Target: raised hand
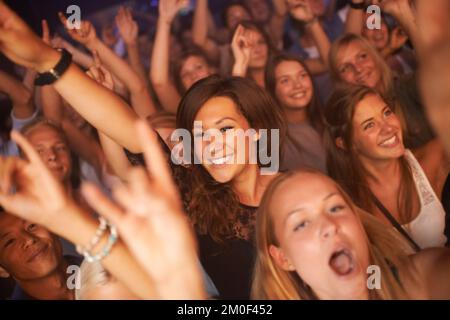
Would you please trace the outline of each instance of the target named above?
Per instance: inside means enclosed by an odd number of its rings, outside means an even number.
[[[132,13],[130,8],[120,7],[117,15],[115,19],[120,34],[125,43],[128,45],[136,44],[137,40],[138,32],[138,27],[137,22],[133,20]]]
[[[46,71],[55,66],[60,56],[60,54],[44,43],[14,12],[0,0],[0,51],[4,53],[9,59],[16,63],[25,67],[34,69],[40,72]]]
[[[68,28],[67,18],[65,17],[63,13],[59,12],[58,15],[61,22],[64,26],[67,32],[71,38],[80,43],[88,47],[97,39],[97,35],[94,26],[90,22],[85,20],[81,21],[80,29],[74,28]]]
[[[236,29],[231,44],[233,54],[236,61],[244,61],[248,62],[250,58],[251,50],[255,43],[253,33],[248,32],[241,24]]]
[[[185,8],[189,5],[189,0],[165,0],[163,1],[159,1],[159,17],[168,23],[171,23],[179,11]]]
[[[402,14],[411,10],[411,6],[410,5],[409,0],[372,0],[372,4],[380,6],[381,9],[386,13],[391,15],[395,17],[398,17],[402,15]]]
[[[26,160],[14,157],[4,158],[0,157],[0,205],[4,207],[6,211],[14,214],[28,221],[34,222],[42,225],[49,226],[53,223],[58,220],[58,216],[62,214],[67,205],[71,201],[63,187],[55,178],[42,161],[38,154],[31,145],[20,133],[13,131],[11,137],[23,151],[27,159]]]
[[[419,44],[417,48],[419,59],[419,78],[420,88],[429,118],[445,147],[448,157],[450,157],[450,132],[448,124],[448,120],[450,117],[450,2],[447,0],[438,0],[428,1],[421,0],[416,1]]]
[[[315,17],[308,0],[287,0],[287,4],[290,15],[296,20],[306,23],[313,21]]]
[[[196,245],[193,233],[184,213],[176,187],[172,179],[166,158],[160,148],[155,134],[144,121],[140,121],[137,126],[138,138],[143,149],[148,169],[134,168],[129,171],[128,184],[115,188],[113,194],[120,207],[114,204],[101,193],[97,187],[90,185],[83,185],[83,194],[90,205],[101,214],[118,227],[120,235],[130,250],[152,278],[156,285],[161,298],[203,298],[203,293],[201,275],[196,253]]]
[[[98,53],[94,50],[94,65],[87,71],[87,75],[103,86],[112,91],[114,91],[114,83],[113,78],[111,74],[107,69],[102,66]]]

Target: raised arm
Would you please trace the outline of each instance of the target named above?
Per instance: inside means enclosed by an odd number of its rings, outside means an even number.
[[[418,35],[420,39],[417,49],[419,60],[419,85],[428,117],[445,149],[447,158],[450,159],[450,128],[448,119],[450,119],[450,2],[446,0],[438,0],[430,1],[418,0],[417,5]]]
[[[13,114],[15,118],[21,119],[25,119],[31,117],[35,111],[31,92],[18,80],[5,72],[0,70],[0,91],[8,95],[12,101],[13,109]]]
[[[177,13],[182,7],[185,4],[179,0],[167,0],[159,2],[159,15],[157,23],[155,40],[153,48],[153,52],[151,57],[150,78],[154,89],[161,103],[166,110],[171,112],[176,113],[177,107],[180,100],[180,96],[170,77],[170,32],[172,23]]]
[[[65,73],[54,83],[54,87],[63,98],[77,110],[79,114],[100,131],[102,131],[121,145],[133,152],[140,152],[140,148],[135,139],[135,131],[133,125],[137,118],[135,112],[120,98],[113,93],[99,85],[82,72],[76,65],[71,64]],[[47,45],[39,39],[19,17],[1,1],[0,3],[0,50],[13,62],[40,72],[46,72],[55,66],[61,58],[61,54]]]
[[[192,29],[192,34],[194,43],[198,46],[204,50],[204,51],[212,61],[219,61],[220,53],[217,44],[208,37],[208,26],[214,21],[210,17],[208,6],[208,0],[197,0],[194,15]]]
[[[139,48],[138,37],[139,30],[136,22],[133,18],[132,13],[130,8],[121,7],[115,19],[120,34],[126,45],[127,49],[128,59],[130,64],[132,68],[141,78],[148,87],[149,85],[149,79],[141,60]]]
[[[354,34],[359,35],[362,33],[364,25],[365,10],[357,9],[350,7],[348,12],[347,17],[345,24],[345,33],[350,33]],[[358,5],[363,4],[367,1],[363,0],[351,0],[352,3]]]
[[[77,40],[84,44],[91,52],[97,52],[106,67],[126,86],[130,93],[131,102],[135,107],[135,109],[139,116],[145,117],[155,112],[156,110],[144,81],[140,78],[138,74],[133,71],[129,64],[118,56],[96,36],[95,29],[89,21],[83,21],[81,29],[77,30],[77,29],[68,30],[73,39]],[[60,18],[65,26],[66,19],[60,12]]]
[[[290,15],[296,20],[305,24],[306,32],[310,33],[318,49],[321,58],[306,59],[305,63],[312,74],[319,74],[328,70],[328,58],[331,45],[329,39],[324,30],[318,18],[314,16],[311,8],[307,0],[296,1],[288,0],[287,2]]]
[[[288,10],[287,9],[286,0],[272,0],[274,10],[271,18],[269,24],[270,30],[270,34],[272,41],[278,49],[282,49],[283,45],[282,41],[283,37],[284,28]]]

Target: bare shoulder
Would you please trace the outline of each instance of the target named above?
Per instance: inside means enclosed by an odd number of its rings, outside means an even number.
[[[450,249],[444,248],[433,248],[424,250],[409,257],[409,263],[402,268],[403,280],[406,288],[411,294],[412,298],[427,299],[450,299]]]

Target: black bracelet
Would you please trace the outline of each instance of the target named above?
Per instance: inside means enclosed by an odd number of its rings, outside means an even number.
[[[72,56],[66,49],[62,48],[63,49],[58,49],[62,54],[61,58],[54,68],[50,69],[48,72],[40,73],[37,76],[34,82],[35,86],[41,86],[53,84],[55,82],[66,72],[70,65],[72,61]]]
[[[365,10],[366,7],[365,2],[359,3],[354,3],[353,1],[349,1],[349,4],[352,9],[359,10]]]

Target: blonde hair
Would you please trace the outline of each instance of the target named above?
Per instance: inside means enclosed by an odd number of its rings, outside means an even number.
[[[398,275],[394,274],[398,267],[407,262],[407,255],[411,248],[394,230],[384,225],[368,213],[355,206],[353,202],[337,183],[316,170],[306,169],[299,171],[289,172],[279,176],[271,182],[263,197],[257,214],[256,229],[256,236],[257,256],[254,271],[254,279],[252,287],[252,298],[257,299],[285,300],[298,299],[317,299],[314,293],[295,271],[286,271],[278,266],[272,258],[269,252],[269,247],[278,243],[274,232],[273,215],[269,208],[276,190],[287,180],[302,173],[310,173],[330,179],[334,184],[351,209],[361,221],[366,233],[369,251],[370,263],[379,266],[383,275],[383,279],[380,290],[370,290],[370,299],[406,299],[407,295],[399,282]]]
[[[86,294],[92,289],[100,286],[104,286],[115,280],[108,271],[104,269],[100,262],[95,262],[91,263],[84,260],[77,275],[76,283],[81,285],[75,289],[75,300],[86,300]]]
[[[354,34],[346,34],[334,42],[331,47],[329,55],[330,67],[330,73],[332,78],[336,83],[340,83],[344,82],[340,75],[338,61],[338,55],[341,50],[354,42],[358,42],[361,46],[374,60],[376,64],[380,69],[381,78],[381,82],[376,88],[384,98],[388,95],[392,89],[394,76],[389,67],[379,52],[372,45],[368,40],[361,36]]]

